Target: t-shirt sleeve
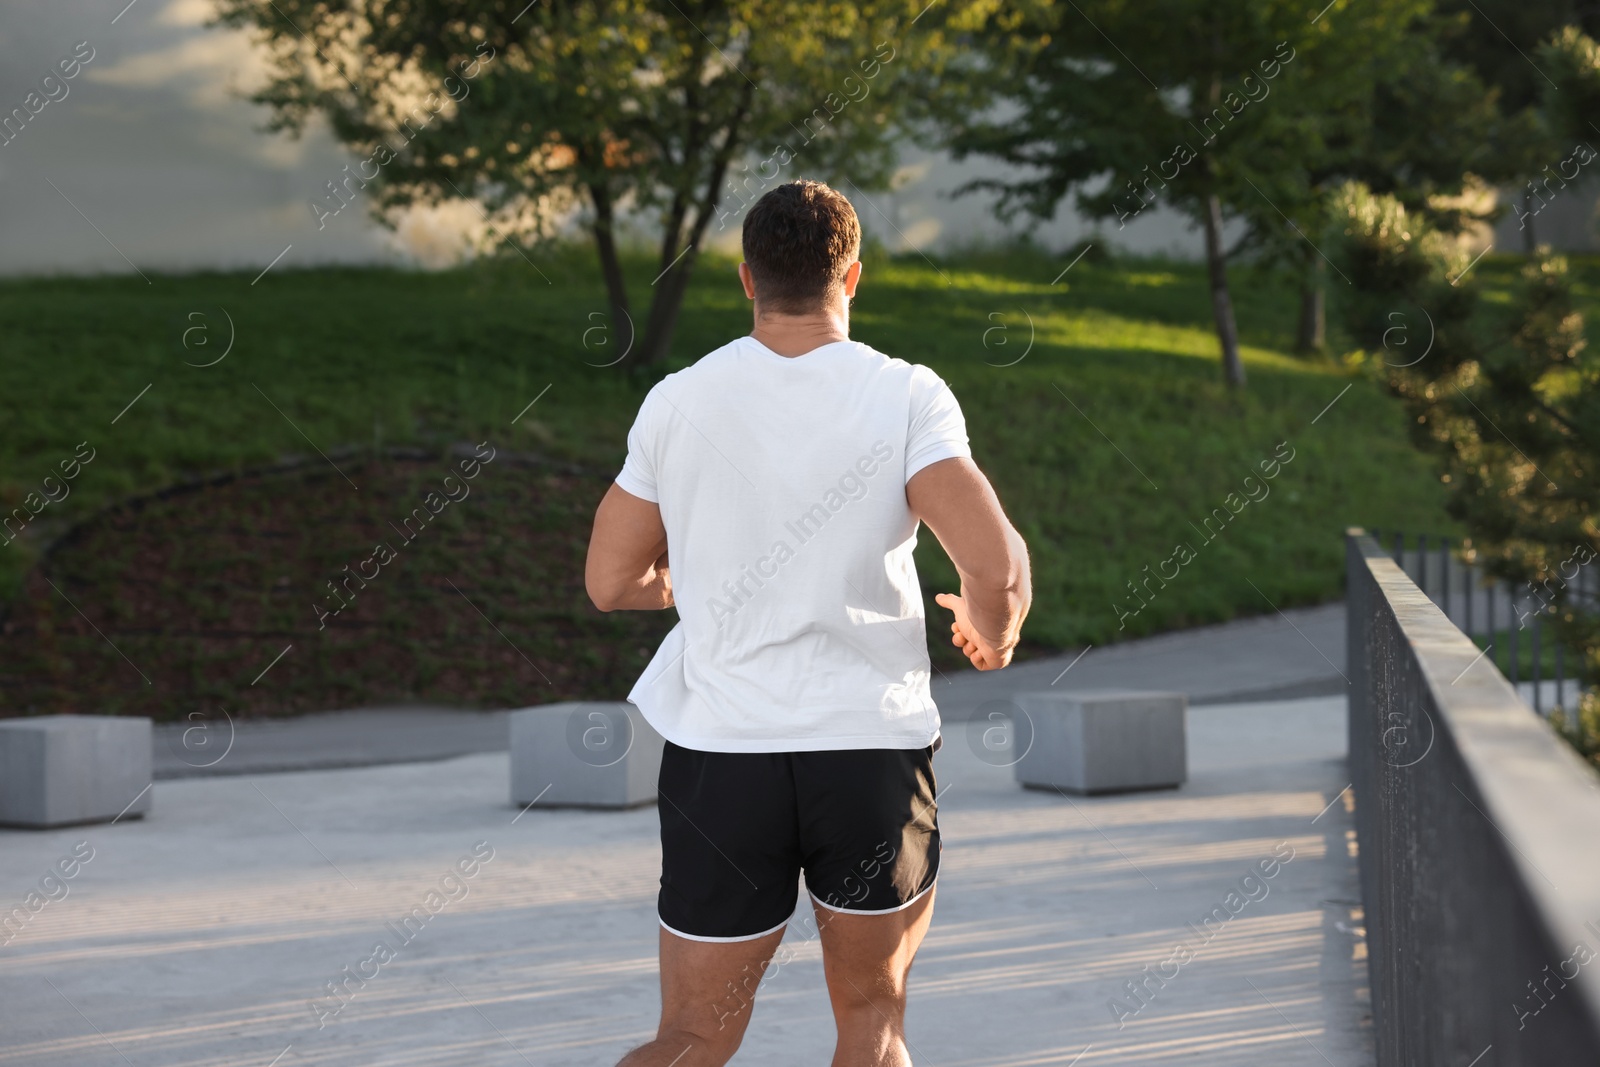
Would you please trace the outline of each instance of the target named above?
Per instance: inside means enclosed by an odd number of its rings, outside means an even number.
[[[660,402],[654,387],[642,403],[627,437],[628,451],[624,466],[615,479],[616,484],[635,497],[654,503],[660,503],[656,479],[656,445],[658,438],[655,432],[655,416]]]
[[[946,383],[932,369],[919,365],[913,371],[909,423],[907,436],[905,476],[908,481],[916,473],[933,463],[946,459],[971,457],[964,417],[955,396]]]

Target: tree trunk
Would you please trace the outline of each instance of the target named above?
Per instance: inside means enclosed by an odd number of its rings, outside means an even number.
[[[611,330],[610,342],[626,354],[633,348],[637,333],[631,318],[626,286],[615,241],[613,208],[608,190],[592,184],[589,190],[596,214],[593,230],[597,251],[608,296]]]
[[[1238,347],[1237,329],[1226,274],[1225,255],[1222,240],[1223,223],[1220,200],[1215,190],[1216,164],[1214,156],[1206,154],[1203,164],[1208,186],[1203,204],[1205,247],[1214,320],[1220,344],[1224,378],[1231,391],[1244,385],[1245,375]],[[1222,101],[1222,79],[1220,68],[1224,61],[1220,10],[1213,21],[1211,46],[1213,66],[1208,88],[1209,106],[1216,107]]]
[[[1214,193],[1206,197],[1204,207],[1204,222],[1205,246],[1214,319],[1220,344],[1225,379],[1230,388],[1241,387],[1245,381],[1245,373],[1239,353],[1237,330],[1227,281],[1225,260],[1222,242],[1222,218],[1220,201]]]
[[[1523,211],[1522,220],[1524,224],[1522,230],[1524,250],[1527,255],[1531,256],[1535,254],[1537,247],[1534,218],[1535,212],[1533,205],[1534,196],[1531,189],[1523,193]]]
[[[654,293],[646,326],[631,360],[632,365],[649,365],[665,359],[669,351],[677,320],[697,256],[697,249],[691,248],[684,252],[675,264],[668,266],[653,287]]]
[[[702,198],[691,207],[687,190],[680,189],[669,210],[665,223],[660,255],[661,272],[652,284],[654,293],[646,326],[627,366],[648,366],[667,358],[677,320],[709,221],[714,214],[721,195],[721,185],[730,162],[741,143],[738,135],[753,100],[754,83],[747,77],[739,104],[728,122],[725,135],[710,159]],[[693,160],[704,143],[695,140],[700,127],[696,123],[691,125],[689,140],[697,145],[687,158]]]
[[[661,251],[663,270],[653,287],[655,291],[641,347],[634,360],[637,365],[646,365],[666,358],[707,225],[715,211],[720,194],[720,185],[726,169],[726,158],[713,161],[707,194],[690,219],[683,250],[674,251],[677,241],[664,242]]]
[[[1302,354],[1320,353],[1325,348],[1325,294],[1324,279],[1325,269],[1320,259],[1315,262],[1315,274],[1302,285],[1296,351]]]

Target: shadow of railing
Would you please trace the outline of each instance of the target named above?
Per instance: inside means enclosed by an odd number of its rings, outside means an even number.
[[[1505,1067],[1600,1062],[1600,853],[1593,846],[1600,832],[1600,781],[1542,721],[1529,715],[1510,684],[1375,540],[1354,529],[1347,538],[1350,765],[1353,785],[1379,1067],[1487,1063]]]

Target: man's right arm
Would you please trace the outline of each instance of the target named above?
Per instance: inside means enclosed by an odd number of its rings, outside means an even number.
[[[953,641],[980,670],[999,669],[1009,663],[1031,602],[1031,575],[1025,542],[1007,518],[988,479],[969,458],[948,458],[931,464],[916,473],[907,483],[906,496],[911,512],[933,532],[955,566],[961,580],[961,595],[939,594],[936,602],[954,613]]]

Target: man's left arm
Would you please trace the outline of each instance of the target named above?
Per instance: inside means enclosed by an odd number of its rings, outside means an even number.
[[[597,509],[586,561],[586,589],[592,601],[600,611],[665,609],[674,605],[668,564],[666,533],[657,504],[634,495],[613,483]]]

